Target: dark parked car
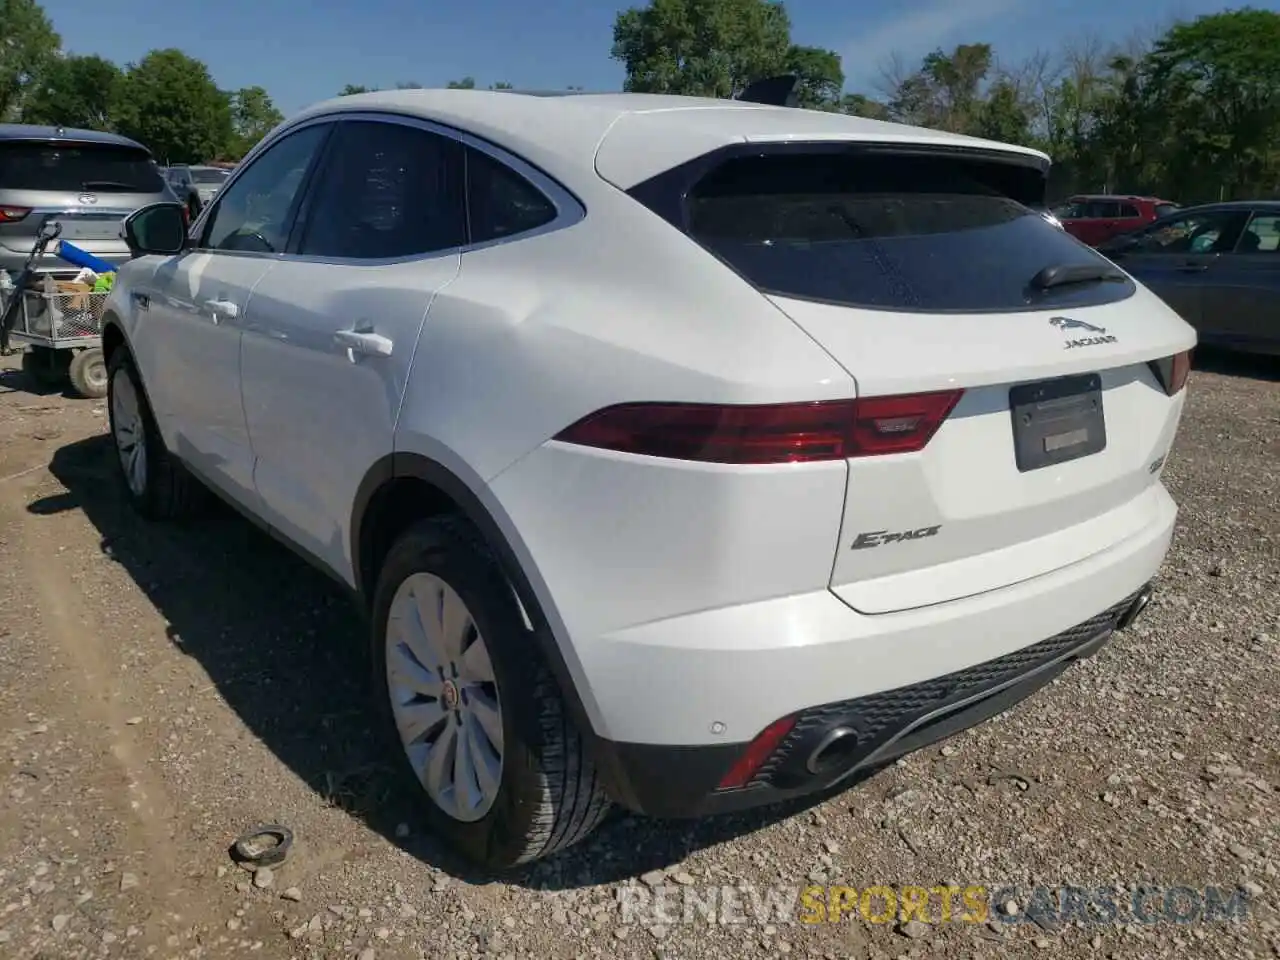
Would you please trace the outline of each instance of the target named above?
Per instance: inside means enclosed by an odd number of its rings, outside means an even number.
[[[1280,201],[1241,201],[1185,208],[1138,231],[1113,238],[1097,248],[1154,291],[1198,330],[1201,343],[1280,356]]]
[[[1056,206],[1051,211],[1069,234],[1095,247],[1116,235],[1138,229],[1159,218],[1177,212],[1178,206],[1160,198],[1129,195],[1077,195]]]

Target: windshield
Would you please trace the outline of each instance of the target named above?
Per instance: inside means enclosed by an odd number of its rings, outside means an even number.
[[[0,185],[7,189],[65,192],[105,192],[154,193],[163,192],[164,184],[158,168],[146,152],[136,148],[111,144],[56,144],[0,141]]]
[[[690,234],[764,292],[853,306],[907,312],[989,312],[1046,307],[1082,306],[1124,299],[1133,292],[1130,283],[1088,283],[1040,291],[1032,290],[1030,280],[1048,266],[1096,266],[1106,260],[1009,195],[1022,186],[1008,164],[946,156],[864,156],[828,153],[745,157],[728,161],[699,182],[686,205]]]

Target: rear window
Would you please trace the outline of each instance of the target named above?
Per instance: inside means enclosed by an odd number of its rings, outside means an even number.
[[[147,153],[138,149],[106,144],[57,144],[0,142],[0,188],[57,192],[107,192],[150,193],[163,192],[164,186],[159,169]]]
[[[1064,285],[1043,292],[1031,288],[1030,281],[1047,266],[1106,263],[1101,257],[1018,201],[1037,203],[1042,184],[1039,172],[998,162],[936,156],[830,153],[752,156],[729,160],[698,183],[687,200],[687,227],[690,234],[764,292],[853,306],[907,312],[985,312],[1092,305],[1124,299],[1134,291],[1129,281]]]
[[[220,184],[228,177],[228,171],[214,169],[212,170],[198,170],[192,171],[192,176],[195,183],[202,184]]]
[[[1161,218],[1178,212],[1181,208],[1173,204],[1156,204],[1154,208],[1154,214],[1156,218]]]

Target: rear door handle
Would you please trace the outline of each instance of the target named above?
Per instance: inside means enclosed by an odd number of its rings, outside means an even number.
[[[347,350],[349,358],[354,362],[356,355],[383,357],[387,357],[392,355],[394,345],[392,340],[371,330],[361,330],[352,329],[337,331],[334,335],[335,344]]]
[[[236,319],[239,315],[239,307],[236,303],[225,300],[211,300],[206,302],[205,306],[211,311],[213,323],[216,324],[220,323],[223,318],[230,320]]]
[[[1178,267],[1179,272],[1193,273],[1204,272],[1208,269],[1207,265],[1190,262],[1186,262]]]

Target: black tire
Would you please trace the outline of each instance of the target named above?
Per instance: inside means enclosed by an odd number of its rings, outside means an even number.
[[[108,380],[107,403],[113,447],[113,459],[122,488],[136,512],[149,520],[179,520],[195,515],[205,504],[206,490],[166,448],[164,444],[132,358],[126,349],[120,347],[112,356],[108,365]],[[121,377],[127,377],[133,386],[140,409],[145,445],[145,481],[140,491],[133,490],[126,476],[118,445],[115,394]]]
[[[471,863],[490,870],[503,871],[547,856],[572,845],[590,834],[607,815],[610,804],[554,679],[524,622],[505,577],[471,527],[451,518],[418,522],[395,542],[381,570],[373,603],[371,637],[374,692],[385,733],[402,774],[424,802],[427,820],[438,835]],[[431,573],[452,587],[467,606],[488,649],[502,706],[504,752],[499,791],[491,809],[477,822],[461,822],[440,809],[419,782],[401,744],[392,712],[387,677],[385,637],[393,598],[401,584],[414,573]]]
[[[68,371],[68,375],[72,386],[81,396],[92,399],[101,399],[107,395],[108,377],[104,356],[101,348],[95,347],[78,351],[72,359]]]
[[[22,353],[21,366],[23,373],[32,379],[39,386],[48,388],[62,385],[67,379],[70,358],[65,351],[54,350],[49,347],[30,347]]]

